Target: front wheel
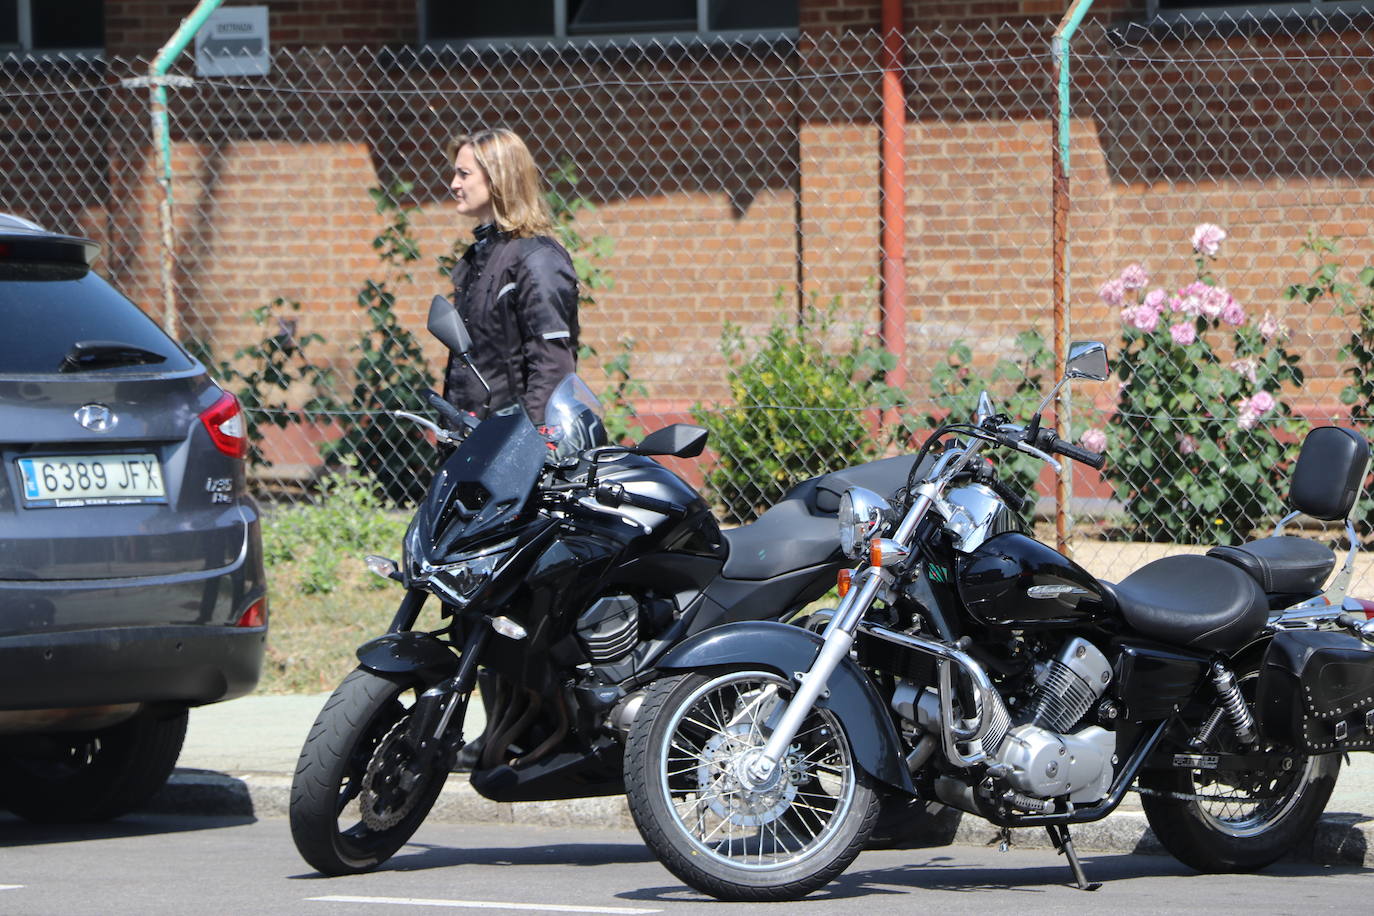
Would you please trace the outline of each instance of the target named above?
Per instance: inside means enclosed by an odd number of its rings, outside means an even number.
[[[813,708],[778,767],[778,780],[762,788],[750,788],[740,775],[764,744],[791,691],[788,682],[773,672],[746,669],[687,674],[659,681],[650,688],[627,739],[625,773],[630,811],[646,843],[670,872],[694,888],[723,900],[770,901],[797,899],[838,877],[864,847],[878,817],[879,799],[868,774],[855,763],[844,724],[830,709]]]
[[[410,838],[428,814],[447,777],[452,755],[442,753],[419,767],[405,737],[409,714],[423,689],[422,683],[386,678],[359,667],[347,676],[325,704],[304,743],[292,785],[289,812],[292,837],[300,854],[312,866],[328,876],[367,872],[388,859]]]
[[[1269,770],[1148,770],[1141,773],[1142,807],[1150,825],[1163,846],[1182,863],[1207,873],[1252,871],[1273,863],[1295,847],[1320,817],[1333,790],[1340,767],[1339,754],[1306,755],[1261,741],[1259,749],[1274,763]],[[1252,710],[1259,669],[1253,662],[1236,671],[1238,685]],[[1242,750],[1229,726],[1223,725],[1213,745],[1228,751]]]

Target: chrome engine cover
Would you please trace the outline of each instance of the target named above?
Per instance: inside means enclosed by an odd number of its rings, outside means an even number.
[[[999,762],[1009,768],[1006,778],[1009,784],[1018,791],[1037,798],[1051,798],[1067,795],[1073,803],[1090,803],[1102,799],[1109,791],[1114,775],[1112,760],[1115,748],[1115,735],[1100,727],[1090,726],[1071,734],[1063,735],[1029,724],[1012,727],[999,752]]]

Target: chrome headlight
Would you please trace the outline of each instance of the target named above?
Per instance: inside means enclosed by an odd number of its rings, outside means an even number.
[[[845,556],[856,560],[867,551],[869,540],[879,532],[892,508],[885,499],[872,491],[861,487],[851,487],[846,490],[840,498],[838,514],[840,544]]]
[[[496,567],[506,558],[517,541],[512,539],[455,562],[433,567],[427,565],[421,569],[421,576],[427,583],[431,591],[445,602],[461,608],[466,606],[489,580]]]

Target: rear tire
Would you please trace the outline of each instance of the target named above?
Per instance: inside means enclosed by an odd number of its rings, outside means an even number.
[[[94,733],[23,737],[0,751],[0,805],[29,821],[40,823],[75,823],[103,821],[131,811],[148,801],[166,782],[175,765],[184,741],[188,716],[186,708],[171,710],[145,710],[113,727]]]
[[[1340,754],[1307,755],[1265,743],[1261,737],[1261,749],[1290,762],[1290,768],[1271,778],[1245,772],[1198,770],[1145,770],[1139,778],[1144,814],[1162,845],[1178,860],[1199,871],[1209,873],[1246,872],[1265,867],[1294,849],[1313,827],[1328,803],[1340,769]],[[1254,662],[1236,668],[1237,683],[1252,709],[1259,668]],[[1212,745],[1230,751],[1238,745],[1227,724],[1222,726]],[[1177,798],[1178,795],[1207,796],[1206,800]]]
[[[396,740],[409,720],[410,709],[424,688],[419,682],[389,679],[360,668],[350,673],[326,702],[304,743],[292,785],[288,815],[293,839],[304,860],[325,875],[335,876],[369,871],[384,862],[409,840],[428,814],[447,778],[453,754],[441,754],[419,775],[405,769],[409,753]]]
[[[785,759],[780,783],[764,793],[744,788],[734,775],[743,760],[766,741],[768,718],[791,689],[786,680],[771,672],[737,667],[664,679],[651,686],[629,734],[625,756],[625,779],[630,810],[644,840],[668,870],[693,888],[725,901],[774,901],[799,899],[840,875],[863,849],[878,817],[879,799],[868,774],[855,762],[842,720],[829,709],[813,708]]]

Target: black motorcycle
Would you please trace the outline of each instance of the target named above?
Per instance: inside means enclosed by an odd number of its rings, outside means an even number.
[[[499,411],[479,423],[430,392],[426,396],[442,422],[397,411],[427,429],[442,447],[451,447],[407,530],[402,563],[370,556],[369,567],[406,588],[388,633],[358,648],[359,665],[329,698],[305,741],[291,790],[290,821],[294,842],[306,862],[327,875],[369,871],[395,853],[424,821],[463,746],[464,713],[481,671],[488,726],[472,766],[471,785],[483,796],[503,803],[621,794],[623,740],[659,658],[677,642],[724,621],[791,619],[831,588],[843,560],[833,533],[841,493],[856,484],[892,495],[910,474],[911,457],[887,459],[822,476],[797,486],[753,524],[723,532],[699,495],[653,456],[694,457],[704,449],[706,430],[686,425],[668,426],[630,447],[608,444],[595,397],[575,375],[559,384],[546,409],[547,426],[538,430],[519,406]],[[466,354],[471,344],[454,306],[437,296],[430,309],[429,329],[455,353]],[[428,597],[438,598],[440,615],[431,629],[416,629]]]
[[[996,413],[985,394],[973,423],[943,425],[924,446],[937,460],[916,467],[897,503],[857,488],[845,494],[839,512],[839,541],[858,566],[841,574],[853,583],[821,633],[759,621],[722,626],[682,643],[656,662],[664,678],[651,687],[626,742],[626,782],[631,811],[644,839],[668,869],[692,887],[725,900],[783,900],[804,896],[839,875],[863,848],[884,796],[936,801],[1004,828],[1044,826],[1082,888],[1089,888],[1070,840],[1070,825],[1103,819],[1133,787],[1160,842],[1182,862],[1206,872],[1253,870],[1279,859],[1311,828],[1329,800],[1344,753],[1374,746],[1374,605],[1345,597],[1357,543],[1349,517],[1370,461],[1368,443],[1350,430],[1324,426],[1307,435],[1294,470],[1289,504],[1298,513],[1345,524],[1352,552],[1324,592],[1337,557],[1320,542],[1284,535],[1150,563],[1115,584],[1096,579],[1060,553],[1030,538],[1019,514],[1023,498],[1002,482],[987,458],[996,448],[1026,452],[1058,467],[1055,453],[1100,468],[1104,457],[1059,440],[1034,417],[1023,427]],[[1074,344],[1066,378],[1107,378],[1104,346]]]

